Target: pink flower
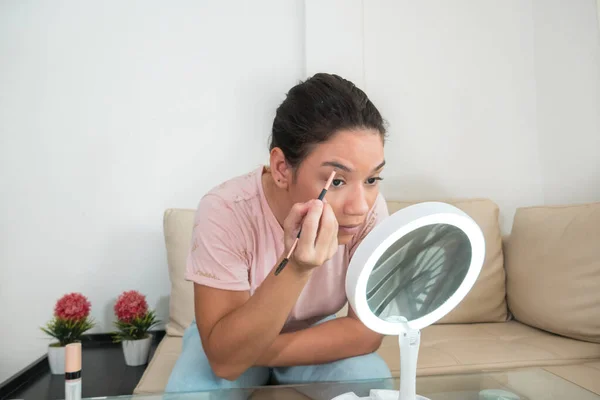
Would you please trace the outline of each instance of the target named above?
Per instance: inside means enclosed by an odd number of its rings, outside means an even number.
[[[135,318],[144,316],[148,311],[148,305],[145,299],[145,296],[137,291],[133,290],[124,292],[120,295],[114,307],[114,311],[119,321],[130,322]]]
[[[80,321],[88,317],[91,309],[91,304],[86,297],[79,293],[69,293],[60,298],[55,305],[54,314],[58,319],[73,320]]]

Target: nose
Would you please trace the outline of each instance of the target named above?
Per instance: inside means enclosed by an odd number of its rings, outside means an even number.
[[[359,185],[355,188],[349,193],[345,203],[344,211],[346,215],[355,215],[359,216],[366,215],[369,210],[369,206],[367,200],[365,191],[363,185]]]

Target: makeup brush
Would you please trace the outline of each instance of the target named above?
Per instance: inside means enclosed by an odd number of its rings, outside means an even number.
[[[300,229],[294,242],[287,255],[280,263],[275,271],[275,275],[278,275],[288,263],[290,258],[298,243],[302,229]],[[332,171],[331,175],[327,181],[325,186],[318,197],[318,199],[322,201],[330,186],[334,178],[336,172]]]

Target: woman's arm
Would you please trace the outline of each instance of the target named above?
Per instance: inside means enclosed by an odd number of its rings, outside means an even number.
[[[374,352],[379,348],[384,336],[369,329],[359,320],[350,306],[348,316],[334,319],[306,329],[290,333],[280,334],[273,343],[257,361],[256,365],[274,367],[321,364]]]
[[[284,223],[284,229],[286,233],[286,248],[290,247],[301,225],[302,233],[295,251],[285,269],[276,277],[272,271],[251,297],[247,291],[241,292],[225,290],[194,284],[196,321],[204,349],[214,373],[219,377],[231,380],[237,379],[245,370],[254,365],[259,358],[273,343],[279,334],[299,296],[310,276],[312,269],[321,265],[337,251],[337,222],[331,206],[320,201],[312,201],[307,203],[295,205]]]
[[[288,264],[285,270],[276,277],[271,273],[251,297],[247,291],[241,292],[230,291],[194,284],[194,291],[196,322],[205,352],[215,375],[223,379],[235,380],[248,368],[254,364],[257,358],[269,348],[281,330],[288,316],[308,278],[308,273],[298,273],[296,268]]]

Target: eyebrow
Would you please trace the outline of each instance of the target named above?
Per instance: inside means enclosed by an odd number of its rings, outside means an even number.
[[[386,162],[384,159],[378,166],[373,169],[373,171],[377,171],[381,169],[385,166]]]
[[[324,161],[321,166],[330,166],[348,172],[352,172],[352,169],[345,165],[338,162],[332,161]]]
[[[352,172],[352,169],[345,165],[338,162],[332,161],[324,161],[321,166],[329,166],[340,169],[340,170],[348,172]],[[385,160],[378,165],[378,166],[373,169],[373,171],[377,171],[381,169],[382,169],[386,162]]]

